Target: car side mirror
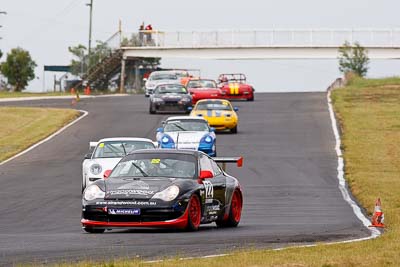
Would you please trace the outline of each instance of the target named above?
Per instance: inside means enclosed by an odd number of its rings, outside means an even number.
[[[103,178],[104,176],[104,179],[108,178],[110,175],[112,171],[113,170],[106,170],[104,173]]]
[[[161,133],[165,132],[164,131],[162,127],[158,128],[157,128],[156,132]]]
[[[206,179],[213,178],[213,173],[209,170],[202,170],[200,173],[200,174],[199,178],[202,179]]]
[[[92,153],[87,153],[86,155],[85,153],[84,159],[91,159],[92,155]]]
[[[238,107],[234,107],[234,111],[236,112],[240,110],[239,109]]]
[[[213,127],[210,127],[210,132],[215,132],[217,130]]]

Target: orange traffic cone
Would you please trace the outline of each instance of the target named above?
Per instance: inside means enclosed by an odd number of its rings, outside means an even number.
[[[91,90],[89,84],[84,90],[84,94],[86,95],[90,95],[91,91],[90,93]]]
[[[384,223],[383,225],[384,219],[384,214],[382,210],[381,209],[381,203],[380,198],[378,198],[375,205],[374,214],[373,214],[370,227],[375,227],[384,228]]]

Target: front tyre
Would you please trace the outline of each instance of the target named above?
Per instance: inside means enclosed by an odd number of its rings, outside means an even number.
[[[216,223],[218,227],[236,227],[239,223],[241,218],[242,204],[242,198],[240,192],[236,189],[232,197],[229,213],[228,218],[225,220],[217,220]]]
[[[186,229],[189,231],[197,231],[199,228],[201,220],[201,207],[199,198],[195,193],[190,199],[188,206],[188,223]]]
[[[235,127],[231,129],[231,133],[236,134],[238,130],[237,124]]]
[[[156,112],[153,108],[151,104],[149,108],[149,113],[151,114],[155,114]]]
[[[98,229],[90,227],[83,227],[84,231],[86,231],[88,233],[104,233],[105,231],[105,229]]]

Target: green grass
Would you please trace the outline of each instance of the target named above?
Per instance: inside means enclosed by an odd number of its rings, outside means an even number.
[[[22,92],[12,92],[0,91],[0,99],[3,98],[9,98],[28,97],[36,97],[55,96],[73,96],[68,92],[50,92],[42,93]],[[115,92],[105,91],[93,91],[92,90],[91,95],[96,95],[115,94],[119,94],[119,90]],[[81,96],[84,95],[82,91],[78,92]]]
[[[7,98],[26,97],[34,97],[53,96],[66,96],[71,95],[70,93],[58,92],[37,93],[25,92],[10,92],[0,91],[0,98]]]
[[[385,233],[377,239],[353,243],[331,245],[319,244],[315,247],[301,248],[291,248],[279,251],[251,249],[247,251],[238,251],[229,256],[209,259],[198,259],[182,261],[178,259],[172,259],[159,263],[145,264],[136,259],[117,260],[106,263],[97,263],[88,261],[77,264],[68,264],[62,265],[87,266],[199,266],[205,267],[212,266],[249,266],[253,267],[262,266],[279,266],[286,267],[315,266],[322,267],[345,266],[400,266],[400,78],[376,79],[357,79],[351,81],[348,87],[340,89],[334,91],[332,96],[335,110],[341,123],[343,136],[342,136],[346,176],[353,193],[370,214],[373,210],[376,198],[381,197],[386,225]]]
[[[56,109],[44,108],[30,108],[8,107],[0,107],[0,129],[0,162],[18,153],[48,136],[77,117],[80,113],[75,110]]]

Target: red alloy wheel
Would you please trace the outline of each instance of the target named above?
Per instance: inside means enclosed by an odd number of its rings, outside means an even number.
[[[239,222],[241,218],[242,204],[241,198],[238,191],[235,191],[232,198],[231,205],[232,219],[237,223]]]
[[[189,205],[189,228],[191,228],[193,230],[197,230],[199,227],[201,219],[201,208],[199,199],[197,195],[193,195],[190,200]]]

